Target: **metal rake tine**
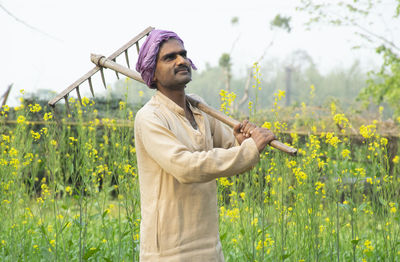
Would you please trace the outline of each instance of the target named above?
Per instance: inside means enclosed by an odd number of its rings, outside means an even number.
[[[75,87],[80,85],[84,82],[89,79],[89,84],[91,87],[91,92],[94,97],[93,87],[92,89],[91,81],[89,78],[99,71],[100,71],[104,87],[107,88],[107,86],[102,68],[98,66],[96,66],[89,71],[84,75],[74,82],[61,92],[51,99],[48,103],[51,106],[53,106],[59,101],[69,94]],[[109,56],[108,59],[115,59],[125,51],[126,60],[128,55],[126,50],[136,44],[138,48],[137,42],[146,36],[148,36],[155,27],[148,27],[133,38]],[[128,65],[130,60],[127,60]]]
[[[58,114],[55,106],[50,106],[50,109],[53,115],[53,119],[55,120],[58,125],[62,124],[61,123],[61,122],[60,118]]]
[[[128,68],[130,68],[129,59],[128,55],[128,51],[126,50],[123,52],[125,53],[125,57]]]
[[[88,78],[88,79],[90,90],[92,94],[93,98],[94,96],[93,85],[92,84],[91,77]]]
[[[118,81],[120,79],[119,76],[118,72],[116,71],[115,71]],[[115,62],[116,62],[116,58],[115,58],[113,59],[111,60]]]
[[[79,88],[79,86],[77,86],[76,89],[77,94],[79,102],[80,102],[81,106],[83,106],[83,105],[80,93]]]
[[[67,112],[70,116],[71,114],[71,112],[68,100],[68,95],[67,95],[65,96],[64,97],[65,103],[67,110]]]
[[[139,54],[140,49],[139,46],[138,42],[136,42],[135,45],[136,45],[137,53]]]
[[[107,88],[105,80],[103,67],[100,67],[101,76],[103,84],[105,88],[106,90]]]

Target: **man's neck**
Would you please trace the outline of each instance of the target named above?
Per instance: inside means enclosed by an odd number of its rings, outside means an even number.
[[[174,102],[184,110],[185,114],[185,116],[188,120],[194,129],[198,129],[198,127],[192,112],[186,102],[186,97],[184,89],[185,88],[173,90],[175,89],[158,88],[158,90]]]
[[[186,108],[186,98],[184,89],[173,90],[164,88],[159,88],[158,90],[174,102],[185,110]]]

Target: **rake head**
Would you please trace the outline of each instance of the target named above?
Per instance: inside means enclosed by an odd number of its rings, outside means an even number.
[[[100,71],[102,83],[106,89],[106,82],[104,74],[103,67],[96,66],[64,90],[51,100],[47,103],[53,108],[57,102],[64,98],[66,107],[68,112],[70,111],[68,101],[68,97],[71,92],[75,90],[78,98],[81,104],[82,104],[81,96],[79,87],[87,81],[91,92],[94,97],[93,85],[92,82],[92,78],[96,73]],[[115,62],[117,57],[124,53],[126,63],[129,69],[130,67],[128,49],[135,44],[137,53],[139,53],[139,41],[150,33],[155,27],[148,27],[143,31],[128,42],[108,57],[106,58]],[[119,79],[119,75],[116,71],[117,78]]]

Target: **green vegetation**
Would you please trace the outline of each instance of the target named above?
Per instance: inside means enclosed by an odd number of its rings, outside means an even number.
[[[321,118],[315,117],[304,103],[298,108],[283,107],[285,91],[274,93],[271,106],[263,109],[255,102],[249,105],[251,120],[271,129],[280,137],[299,149],[299,157],[291,157],[270,148],[266,149],[259,164],[247,173],[230,178],[218,179],[219,191],[220,233],[226,261],[334,261],[397,261],[400,255],[399,220],[400,165],[398,152],[392,149],[399,145],[395,137],[384,137],[379,134],[380,121],[353,124],[332,102],[327,113]],[[134,109],[130,108],[126,97],[119,101],[117,110],[111,114],[99,112],[94,101],[84,98],[81,104],[71,98],[71,114],[57,121],[52,113],[38,104],[22,104],[15,108],[3,107],[1,111],[0,138],[0,214],[3,219],[0,229],[0,261],[53,261],[58,260],[87,261],[138,261],[139,244],[140,204],[133,132]],[[221,91],[222,110],[230,114],[234,96]],[[254,95],[261,97],[263,93],[260,83],[255,85]],[[4,124],[11,113],[15,114],[16,124]],[[289,130],[307,130],[307,135],[285,133]],[[41,119],[43,123],[34,125],[29,122],[33,119]],[[259,67],[255,65],[255,79],[259,80]],[[315,99],[316,89],[311,87],[311,98]],[[268,112],[268,121],[261,120]],[[124,89],[131,84],[126,80]]]

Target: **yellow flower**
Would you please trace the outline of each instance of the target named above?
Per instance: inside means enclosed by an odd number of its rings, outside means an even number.
[[[120,101],[119,104],[119,108],[120,110],[124,110],[126,107],[126,103],[122,101]]]
[[[50,120],[50,118],[51,120],[53,116],[51,112],[47,112],[49,113],[45,113],[43,119],[46,121]]]
[[[366,170],[363,168],[356,168],[355,171],[357,171],[361,177],[365,177],[366,175]]]
[[[4,112],[8,112],[9,110],[9,106],[7,105],[3,105],[2,107]]]
[[[21,124],[25,123],[25,117],[21,115],[19,117],[18,115],[17,122],[17,123]]]
[[[219,183],[223,186],[225,187],[232,186],[233,184],[233,182],[230,182],[226,177],[222,177],[218,179]]]
[[[139,97],[143,97],[144,93],[141,89],[139,92]]]
[[[335,134],[331,132],[328,132],[326,135],[326,143],[330,144],[331,145],[336,148],[339,142],[340,144],[341,140],[337,137],[333,135]]]
[[[385,107],[381,106],[379,108],[379,114],[382,115],[384,108]]]
[[[242,192],[238,195],[244,200],[245,200],[245,194],[246,193]]]
[[[230,217],[230,221],[233,222],[239,218],[239,208],[234,208],[232,209],[228,209],[226,213],[226,216]]]
[[[82,100],[82,104],[85,108],[90,102],[90,99],[86,97],[83,97]]]
[[[392,161],[394,164],[398,164],[399,162],[399,157],[397,154],[392,160]]]
[[[372,244],[370,240],[365,240],[364,245],[364,251],[362,252],[366,253],[370,252],[374,250],[374,246],[373,248]]]
[[[351,152],[349,151],[351,150],[345,149],[341,152],[343,158],[345,158],[349,156]]]
[[[36,132],[32,130],[30,131],[32,136],[32,137],[35,141],[39,140],[41,136],[40,133]]]
[[[332,116],[333,115],[337,114],[336,113],[336,106],[335,102],[331,102],[330,107]]]
[[[38,112],[40,112],[42,108],[39,104],[35,104],[33,105],[29,104],[28,107],[29,107],[31,112],[33,113]]]
[[[261,240],[259,240],[257,246],[256,245],[256,250],[258,250],[262,249],[263,244]]]
[[[48,130],[46,127],[44,127],[39,131],[44,135],[46,135]]]
[[[278,95],[278,100],[281,100],[284,96],[285,98],[285,91],[279,90],[278,89],[278,93],[277,97]]]
[[[254,221],[251,221],[251,225],[253,225],[257,226],[258,224],[258,218],[257,217],[252,220]]]
[[[346,118],[344,114],[336,114],[333,118],[336,124],[337,124],[344,128],[348,126],[348,124],[349,120]]]
[[[263,122],[265,123],[261,126],[264,128],[271,129],[272,125],[270,122]]]
[[[366,125],[368,126],[362,125],[360,128],[360,133],[363,137],[368,139],[369,138],[373,137],[375,133],[376,129],[376,125],[372,124],[374,125]]]
[[[390,209],[390,213],[396,213],[397,209],[396,208],[396,204],[394,202],[390,202],[389,205]]]
[[[253,103],[251,100],[248,104],[249,111],[251,111],[253,107]]]
[[[70,186],[67,186],[65,189],[65,190],[70,196],[72,194],[72,190]]]
[[[315,86],[312,84],[310,87],[310,95],[312,99],[315,95]]]

